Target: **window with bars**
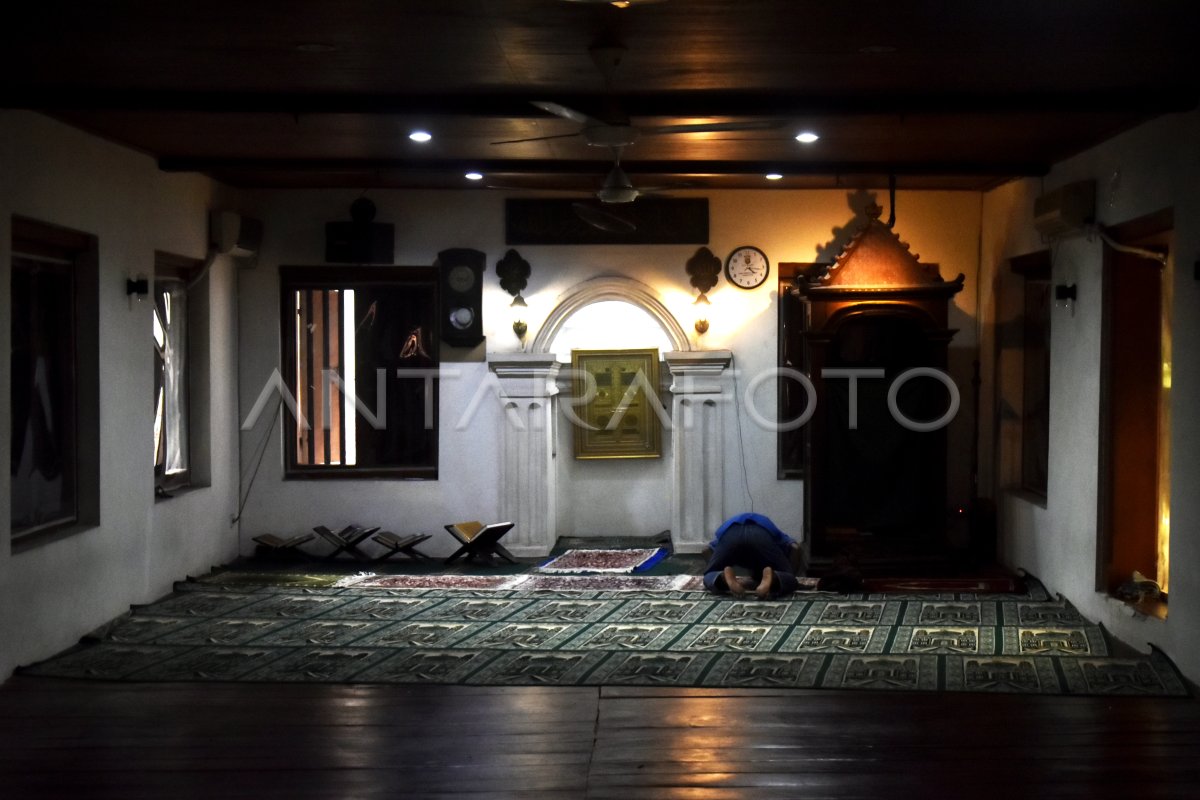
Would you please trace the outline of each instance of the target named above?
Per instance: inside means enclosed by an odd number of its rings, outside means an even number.
[[[190,334],[192,323],[189,305],[189,284],[194,281],[202,267],[202,262],[156,250],[152,319],[154,362],[154,471],[156,488],[165,492],[191,484],[191,443],[189,395],[192,388],[192,366]]]
[[[285,415],[286,471],[289,477],[355,476],[437,478],[437,385],[438,349],[436,272],[430,268],[392,267],[338,269],[287,267],[281,269],[284,374],[297,405],[297,415]]]
[[[154,371],[154,442],[156,486],[171,488],[186,483],[188,464],[187,383],[188,379],[186,303],[186,285],[181,281],[156,278],[153,309]]]

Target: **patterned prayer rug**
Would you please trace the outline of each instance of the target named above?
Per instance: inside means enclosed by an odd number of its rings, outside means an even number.
[[[133,681],[220,681],[512,685],[617,685],[764,687],[1119,695],[1187,695],[1186,688],[1170,663],[1161,653],[1131,657],[1113,657],[1105,633],[1062,600],[1050,600],[1038,586],[1025,595],[947,592],[924,595],[876,593],[845,595],[811,592],[776,601],[737,600],[700,591],[697,576],[361,576],[352,587],[180,584],[175,594],[114,621],[68,652],[24,670],[35,675]],[[674,588],[662,589],[662,581],[679,581]]]
[[[377,575],[366,573],[342,578],[335,584],[336,588],[381,589],[518,589],[525,591],[648,591],[703,590],[702,577],[688,575],[648,576],[605,575],[597,576],[551,576],[522,574],[495,576],[449,575]]]
[[[667,552],[663,547],[650,549],[571,549],[539,566],[539,571],[546,573],[630,573],[649,568],[666,557]]]

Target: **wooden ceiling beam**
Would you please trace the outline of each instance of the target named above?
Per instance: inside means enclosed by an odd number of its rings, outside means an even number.
[[[904,92],[825,95],[778,92],[734,91],[677,91],[619,95],[616,102],[626,115],[641,117],[791,117],[807,115],[852,116],[875,114],[1008,113],[1128,113],[1151,115],[1190,110],[1200,102],[1196,92],[1142,87],[1063,92]],[[218,92],[179,90],[27,87],[0,89],[0,107],[52,111],[123,111],[314,114],[336,113],[521,118],[541,118],[549,115],[531,105],[531,100],[547,100],[598,115],[613,104],[613,97],[598,93],[560,92],[546,89],[437,95],[324,92]]]
[[[497,159],[470,160],[360,159],[328,158],[293,159],[166,156],[159,159],[159,169],[170,172],[210,172],[236,170],[300,173],[367,171],[401,174],[451,174],[477,171],[491,176],[539,174],[596,176],[606,174],[613,164],[608,160]],[[787,175],[840,175],[883,174],[933,176],[1043,176],[1049,171],[1049,165],[1037,162],[1015,161],[915,161],[892,163],[860,161],[803,161],[679,160],[632,161],[622,161],[622,168],[631,175],[677,175],[683,177],[713,175],[762,175],[771,171]]]

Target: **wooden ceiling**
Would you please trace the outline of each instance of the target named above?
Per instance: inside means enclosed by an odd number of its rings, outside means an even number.
[[[561,0],[230,0],[86,3],[27,0],[7,9],[0,33],[0,107],[36,109],[158,157],[163,170],[199,170],[238,187],[466,187],[465,171],[483,171],[489,184],[548,189],[596,189],[610,166],[610,154],[575,137],[497,146],[493,141],[574,133],[580,126],[535,108],[530,100],[550,100],[612,122],[628,118],[637,126],[718,121],[779,120],[778,129],[644,137],[625,149],[621,163],[637,185],[685,184],[697,188],[796,188],[882,185],[892,173],[902,188],[981,189],[1018,176],[1044,174],[1049,165],[1150,117],[1196,106],[1200,80],[1189,1],[1013,0],[992,3],[909,0],[844,4],[801,0],[671,0],[626,8]],[[588,52],[596,46],[625,48],[607,77]],[[406,138],[411,129],[426,128],[435,138],[423,145]],[[817,131],[820,141],[802,146],[793,138],[801,130]],[[767,171],[785,176],[768,184]]]

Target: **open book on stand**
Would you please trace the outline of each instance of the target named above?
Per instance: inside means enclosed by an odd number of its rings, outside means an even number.
[[[510,521],[488,524],[475,521],[446,524],[445,529],[457,539],[461,546],[456,552],[446,559],[446,564],[450,564],[465,555],[467,561],[472,561],[477,554],[487,560],[494,553],[510,563],[516,563],[516,559],[498,542],[516,524]]]

